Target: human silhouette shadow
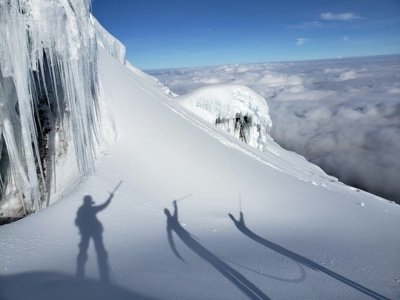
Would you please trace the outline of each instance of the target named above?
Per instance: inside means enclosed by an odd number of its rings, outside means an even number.
[[[75,221],[75,225],[79,227],[81,238],[79,245],[79,252],[77,258],[77,269],[76,274],[78,278],[83,279],[85,276],[85,264],[88,257],[87,252],[89,245],[90,239],[93,239],[95,249],[97,256],[100,280],[102,283],[110,284],[110,279],[108,261],[108,255],[104,246],[102,233],[103,229],[102,223],[97,219],[96,214],[106,208],[110,203],[114,193],[110,193],[109,198],[103,204],[96,206],[92,205],[95,203],[90,195],[86,195],[83,199],[83,203],[78,209]]]
[[[202,245],[186,230],[180,225],[178,218],[178,209],[176,201],[173,202],[174,212],[172,215],[168,209],[163,209],[167,217],[167,232],[169,244],[173,252],[177,257],[179,259],[183,261],[183,259],[177,250],[172,235],[173,230],[179,238],[193,251],[203,259],[208,262],[251,299],[271,299],[260,290],[260,289],[241,274],[220,259],[214,254]]]
[[[320,271],[333,278],[373,298],[378,299],[383,299],[388,300],[390,299],[357,283],[321,265],[305,257],[287,249],[264,238],[256,234],[249,229],[246,225],[244,221],[244,217],[242,212],[240,212],[240,217],[237,221],[232,214],[227,214],[231,218],[238,230],[251,239],[273,250],[313,270]]]

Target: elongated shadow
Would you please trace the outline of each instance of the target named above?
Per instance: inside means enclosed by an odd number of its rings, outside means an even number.
[[[192,235],[181,226],[178,219],[178,209],[176,201],[173,202],[174,208],[173,216],[168,209],[163,209],[167,217],[167,233],[170,246],[175,255],[181,260],[183,259],[177,250],[172,237],[172,231],[174,231],[179,238],[193,251],[203,259],[209,263],[251,299],[271,299],[266,295],[256,286],[245,277],[227,264],[193,238]]]
[[[100,279],[100,281],[106,284],[111,284],[110,279],[108,261],[108,255],[103,242],[103,224],[97,219],[96,214],[106,208],[110,204],[113,194],[111,193],[107,201],[100,205],[95,206],[91,196],[87,194],[83,199],[83,204],[79,207],[75,221],[75,225],[79,227],[81,238],[79,245],[79,252],[77,258],[77,272],[76,274],[79,279],[83,279],[85,276],[85,266],[88,256],[87,252],[88,250],[90,239],[93,239],[95,249],[97,256]]]
[[[337,273],[332,271],[305,257],[287,249],[264,238],[256,234],[249,229],[246,225],[244,221],[244,217],[242,212],[240,212],[240,217],[237,221],[232,214],[227,214],[231,218],[238,230],[251,239],[273,250],[313,270],[320,271],[333,278],[373,298],[378,299],[383,299],[388,300],[390,299],[353,281]]]

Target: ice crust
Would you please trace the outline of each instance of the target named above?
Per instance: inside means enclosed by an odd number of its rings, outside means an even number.
[[[269,134],[272,124],[269,114],[269,109],[267,103],[264,98],[246,86],[234,85],[209,85],[177,98],[180,103],[186,108],[205,120],[228,132],[232,135],[253,147],[261,151],[265,151],[268,147],[268,143],[272,140]]]
[[[88,174],[93,171],[98,137],[99,116],[98,111],[97,46],[100,45],[121,62],[125,61],[125,47],[108,33],[90,14],[90,0],[0,0],[0,156],[1,197],[0,208],[0,217],[11,215],[15,217],[39,210],[50,203],[50,190],[56,179],[57,159],[61,156],[73,156],[77,165],[77,173]]]

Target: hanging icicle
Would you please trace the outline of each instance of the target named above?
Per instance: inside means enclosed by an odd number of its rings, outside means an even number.
[[[0,0],[0,165],[1,203],[14,201],[21,215],[37,211],[48,202],[48,184],[50,180],[47,168],[57,147],[53,132],[56,130],[70,136],[70,151],[74,153],[80,172],[86,174],[93,171],[95,155],[95,145],[98,120],[97,111],[97,47],[95,30],[90,18],[90,0]]]

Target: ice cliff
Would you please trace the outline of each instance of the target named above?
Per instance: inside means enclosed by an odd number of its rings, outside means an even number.
[[[0,195],[0,218],[19,217],[38,210],[49,204],[52,196],[56,191],[56,181],[64,174],[58,175],[60,162],[68,156],[75,163],[76,175],[93,172],[98,137],[99,115],[98,109],[97,48],[100,44],[112,55],[123,62],[125,54],[125,47],[104,30],[90,14],[90,0],[0,0]]]
[[[265,151],[268,147],[268,142],[272,140],[269,134],[272,124],[269,114],[269,109],[266,100],[248,87],[237,85],[210,85],[198,89],[192,92],[176,98],[184,107],[208,122],[213,124],[253,147],[261,151]]]

